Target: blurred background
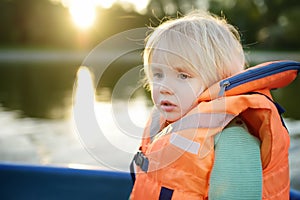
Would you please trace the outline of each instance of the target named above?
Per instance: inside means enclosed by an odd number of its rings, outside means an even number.
[[[176,17],[195,9],[201,9],[208,10],[218,15],[225,16],[228,21],[239,29],[250,66],[266,61],[284,59],[300,61],[300,1],[295,0],[147,0],[0,0],[0,135],[0,161],[37,164],[71,165],[71,164],[96,166],[102,168],[106,167],[85,151],[76,132],[72,119],[72,113],[73,91],[78,69],[85,58],[94,47],[118,33],[131,29],[150,26],[156,26],[169,17]],[[285,88],[273,92],[275,98],[287,111],[284,115],[292,139],[290,152],[292,185],[299,188],[300,166],[299,154],[300,150],[300,83],[299,78],[294,82]],[[97,108],[102,117],[110,114],[111,95],[115,84],[123,74],[132,68],[142,64],[140,52],[134,57],[115,62],[105,73],[96,87]],[[132,98],[131,108],[134,115],[133,119],[143,127],[151,106],[148,94],[141,87]],[[120,169],[127,170],[130,159],[119,159],[115,165]],[[112,133],[116,127],[112,119],[108,124]],[[130,149],[134,152],[138,147],[137,143]],[[122,106],[122,95],[119,100]],[[119,48],[116,43],[115,49]]]

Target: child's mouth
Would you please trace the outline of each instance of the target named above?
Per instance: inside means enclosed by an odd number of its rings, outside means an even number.
[[[166,100],[162,100],[160,104],[161,109],[165,111],[166,112],[170,112],[174,110],[176,106],[176,105],[171,102]]]

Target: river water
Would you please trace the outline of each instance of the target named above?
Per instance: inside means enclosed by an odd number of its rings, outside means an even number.
[[[81,136],[77,129],[73,119],[71,117],[63,120],[27,118],[18,118],[18,112],[1,110],[0,115],[0,124],[1,128],[0,141],[0,158],[1,162],[7,162],[65,166],[79,168],[93,168],[128,171],[128,167],[133,155],[138,148],[140,140],[134,137],[128,137],[125,130],[131,127],[121,127],[116,124],[112,115],[112,108],[111,104],[98,102],[95,107],[96,112],[105,118],[98,116],[99,122],[105,136],[110,142],[111,146],[104,145],[100,140],[95,143],[98,145],[100,154],[85,148],[87,141],[83,141]],[[300,121],[285,120],[291,135],[290,159],[291,171],[291,183],[294,188],[300,189],[300,161],[299,157],[300,149]],[[133,104],[129,106],[133,122],[137,127],[142,128],[151,109],[140,99]],[[122,107],[126,106],[126,102],[120,102],[118,106]],[[118,114],[125,116],[129,114],[123,109],[123,113]]]

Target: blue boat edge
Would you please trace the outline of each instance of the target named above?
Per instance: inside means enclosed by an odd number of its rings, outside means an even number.
[[[0,199],[12,199],[16,200],[23,199],[51,199],[62,200],[101,199],[105,200],[118,199],[128,199],[132,188],[132,180],[129,172],[112,171],[96,169],[81,169],[53,166],[36,165],[7,163],[0,163],[0,189],[1,187]],[[300,191],[290,189],[290,200],[300,200]]]
[[[0,163],[0,186],[1,190],[0,195],[0,199],[11,199],[15,200],[28,199],[32,200],[36,199],[77,200],[87,199],[91,200],[96,199],[128,199],[132,188],[132,182],[130,174],[131,173],[112,171],[89,169],[79,169],[64,167],[37,165],[18,164],[10,163]]]

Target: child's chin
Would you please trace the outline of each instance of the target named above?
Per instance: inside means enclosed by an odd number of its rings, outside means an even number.
[[[165,114],[165,117],[166,121],[170,122],[171,123],[176,121],[182,117],[180,116],[178,116],[169,114]]]

